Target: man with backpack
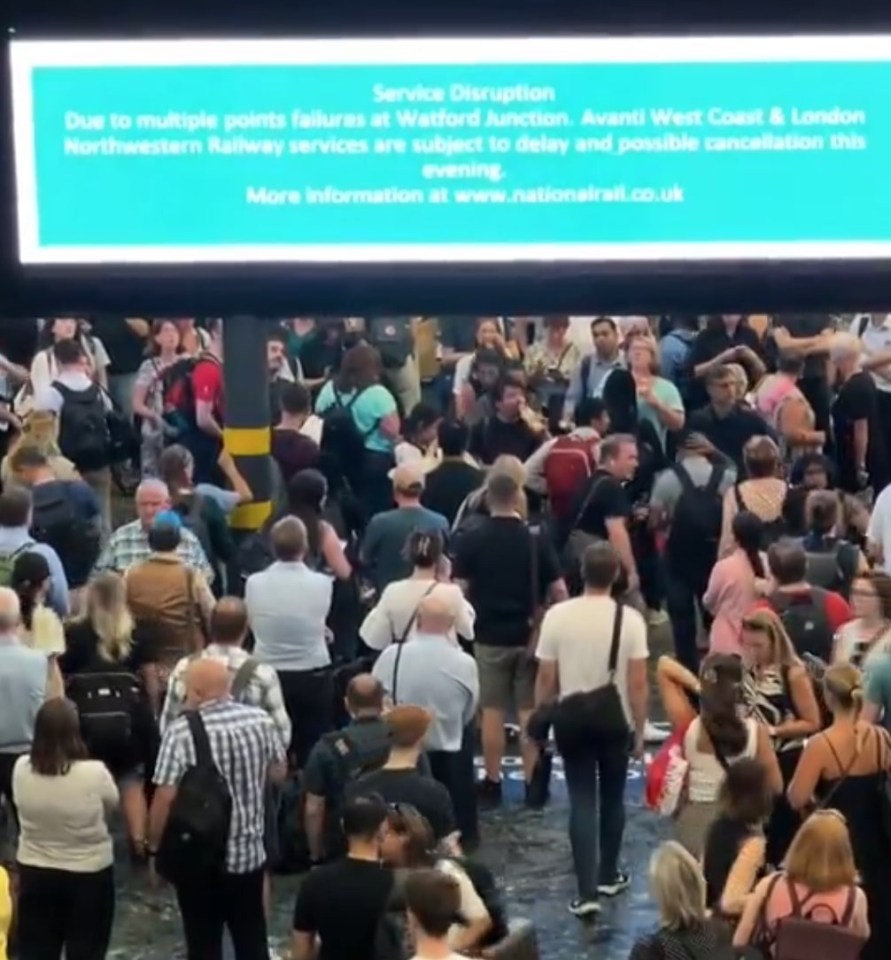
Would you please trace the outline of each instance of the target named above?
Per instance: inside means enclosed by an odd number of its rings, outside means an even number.
[[[32,498],[27,490],[14,487],[5,491],[0,497],[0,587],[10,586],[14,566],[19,555],[28,552],[38,553],[45,558],[49,567],[51,579],[47,602],[61,618],[69,614],[69,590],[64,568],[59,556],[50,544],[37,542],[30,533],[32,522]]]
[[[813,586],[807,579],[808,560],[806,552],[801,546],[788,542],[779,542],[768,549],[768,563],[771,576],[777,587],[766,600],[779,616],[800,658],[806,655],[818,658],[827,664],[831,661],[833,638],[842,625],[853,619],[853,613],[847,601],[838,593]]]
[[[163,736],[154,774],[156,788],[149,819],[149,859],[155,870],[174,885],[183,922],[188,960],[222,960],[223,929],[228,927],[236,960],[257,960],[268,955],[267,923],[263,897],[266,854],[264,843],[266,781],[281,782],[285,776],[285,747],[274,723],[263,709],[236,702],[230,695],[230,673],[225,663],[213,658],[199,658],[188,666],[185,683],[190,710],[171,724]]]
[[[303,788],[305,792],[304,821],[311,861],[317,863],[337,857],[344,852],[345,844],[340,817],[347,786],[365,774],[381,768],[389,757],[391,742],[391,728],[383,718],[384,690],[379,680],[369,674],[358,674],[349,681],[344,702],[351,719],[346,726],[323,736],[312,749],[303,772]]]
[[[421,400],[421,389],[419,371],[415,355],[415,344],[412,317],[375,317],[366,320],[366,339],[379,353],[387,382],[397,396],[404,416],[408,416]]]
[[[92,489],[81,480],[58,480],[45,454],[36,447],[22,446],[12,457],[12,468],[17,478],[31,491],[32,501],[31,533],[35,540],[54,548],[60,559],[71,591],[79,590],[86,585],[100,551],[101,521],[100,505]]]
[[[577,425],[571,432],[548,440],[525,461],[526,488],[548,498],[551,513],[559,521],[565,523],[573,520],[569,514],[579,495],[598,465],[600,442],[609,429],[609,415],[601,398],[584,398],[577,408]]]
[[[736,469],[715,451],[703,436],[691,433],[683,441],[675,464],[657,476],[651,493],[649,522],[652,529],[666,533],[665,563],[668,611],[671,621],[677,659],[688,669],[698,675],[697,624],[697,605],[702,612],[701,598],[704,594],[712,568],[718,559],[718,546],[722,525],[723,496],[736,480]]]
[[[74,464],[84,480],[94,492],[100,504],[103,534],[107,536],[111,530],[111,487],[112,437],[108,421],[113,406],[109,396],[90,375],[87,355],[79,340],[60,340],[52,349],[58,369],[57,377],[43,394],[35,397],[35,409],[54,413],[58,421],[58,443],[62,454]]]
[[[814,491],[807,496],[808,533],[798,541],[806,552],[807,562],[807,580],[814,586],[841,594],[846,599],[850,599],[851,586],[856,576],[867,572],[868,566],[865,558],[857,545],[834,535],[839,525],[839,499],[835,491]]]

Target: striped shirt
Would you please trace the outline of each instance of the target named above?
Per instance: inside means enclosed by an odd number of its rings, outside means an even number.
[[[260,869],[265,864],[264,835],[264,797],[269,766],[285,760],[285,749],[275,725],[268,715],[261,709],[227,700],[218,700],[202,704],[199,709],[206,728],[213,760],[230,788],[233,806],[227,853],[227,871],[232,874],[244,874]],[[196,764],[196,751],[186,718],[180,716],[167,729],[163,736],[155,768],[154,783],[159,786],[176,786],[187,769]]]
[[[286,748],[290,744],[292,725],[283,698],[280,682],[276,671],[267,665],[256,661],[256,669],[239,699],[240,703],[259,708],[268,714],[275,724]],[[195,657],[183,657],[175,666],[169,677],[166,699],[160,719],[160,727],[162,734],[181,714],[185,708],[186,696],[186,672]],[[200,657],[220,660],[226,663],[232,680],[250,656],[242,647],[238,646],[211,643],[201,652]]]

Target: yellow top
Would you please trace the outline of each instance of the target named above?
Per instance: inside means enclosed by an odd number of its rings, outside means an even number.
[[[10,893],[9,876],[5,869],[0,866],[0,960],[8,960],[7,947],[8,932],[12,921],[12,903]]]

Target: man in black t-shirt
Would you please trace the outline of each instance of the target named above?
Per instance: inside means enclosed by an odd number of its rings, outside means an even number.
[[[394,878],[391,870],[381,865],[381,847],[388,810],[386,802],[379,796],[365,795],[349,799],[344,805],[342,821],[348,844],[348,855],[343,859],[315,870],[304,879],[299,890],[293,914],[292,957],[298,960],[376,960],[377,933],[393,889]],[[317,937],[321,944],[316,948]]]
[[[593,538],[610,541],[621,560],[623,588],[630,594],[639,593],[640,581],[630,539],[629,525],[634,509],[625,489],[625,484],[633,478],[638,465],[638,449],[636,440],[632,435],[614,434],[605,438],[601,444],[599,466],[580,495],[577,507],[572,514],[576,519],[572,530],[568,531],[569,554],[580,563],[585,548]]]
[[[476,612],[474,653],[479,670],[483,752],[486,774],[480,790],[480,799],[494,804],[501,800],[501,765],[505,748],[504,723],[509,711],[515,710],[523,730],[534,707],[535,663],[528,650],[537,617],[546,601],[557,602],[568,596],[557,556],[549,539],[540,529],[533,533],[517,511],[520,489],[513,477],[494,473],[488,480],[485,493],[491,515],[481,519],[457,539],[453,561],[453,576],[462,586]],[[523,759],[527,784],[539,752],[534,744],[524,742]]]
[[[445,420],[440,422],[438,429],[438,443],[442,456],[442,462],[427,475],[424,490],[421,497],[421,504],[429,509],[446,517],[451,526],[454,522],[460,507],[468,495],[482,485],[485,475],[482,470],[470,463],[467,456],[469,432],[465,424],[456,420]]]
[[[884,433],[879,419],[877,389],[871,376],[861,369],[862,355],[862,342],[852,334],[839,334],[833,339],[830,354],[837,371],[837,393],[832,408],[832,418],[839,487],[850,493],[857,493],[869,486],[880,492],[889,481],[888,461],[884,441]]]
[[[702,434],[719,451],[734,462],[739,472],[742,476],[745,468],[743,449],[753,436],[765,435],[775,439],[774,433],[762,417],[755,411],[739,404],[736,397],[733,373],[723,364],[710,369],[706,377],[710,405],[693,413],[687,420],[685,432]]]
[[[470,451],[482,464],[491,465],[500,455],[512,455],[525,462],[546,438],[545,430],[532,427],[525,412],[526,396],[525,386],[515,378],[508,376],[496,385],[494,392],[495,413],[474,425],[471,433]]]
[[[427,710],[415,705],[401,704],[392,708],[385,717],[391,736],[389,758],[380,769],[364,776],[348,786],[346,792],[347,802],[354,797],[371,795],[380,796],[390,805],[403,804],[414,808],[428,821],[437,842],[445,841],[457,850],[458,834],[452,800],[446,787],[434,779],[419,772],[418,764],[432,717]]]
[[[756,332],[748,326],[745,316],[733,314],[713,316],[709,318],[704,328],[696,337],[691,346],[687,359],[690,377],[689,392],[685,400],[693,410],[707,402],[707,376],[714,369],[728,363],[738,363],[745,369],[750,387],[754,386],[763,375],[766,369],[763,357],[763,347]]]

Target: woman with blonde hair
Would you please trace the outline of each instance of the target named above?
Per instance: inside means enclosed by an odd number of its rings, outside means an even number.
[[[844,817],[832,808],[813,813],[800,828],[789,850],[784,869],[762,879],[747,902],[733,939],[734,947],[741,950],[750,946],[760,948],[768,957],[775,954],[783,920],[792,917],[803,917],[813,922],[845,927],[852,934],[850,958],[867,957],[867,951],[860,953],[861,944],[870,936],[867,897],[857,885],[857,875],[848,828]]]
[[[144,789],[145,771],[156,745],[156,729],[143,677],[151,668],[141,644],[134,639],[134,623],[126,604],[124,579],[113,572],[98,575],[88,586],[83,611],[80,616],[66,624],[66,651],[60,658],[60,666],[66,681],[68,697],[77,704],[82,714],[82,733],[92,756],[105,762],[116,779],[133,857],[141,862],[146,856],[147,807]],[[106,736],[94,739],[85,716],[92,708],[89,704],[100,681],[104,688],[113,688],[119,698],[118,715],[128,711],[130,716],[120,718],[129,725],[129,732],[112,745]],[[111,724],[113,719],[102,717],[102,724]]]
[[[4,487],[11,481],[19,481],[16,453],[26,448],[36,449],[44,455],[57,480],[68,481],[79,479],[79,475],[73,463],[63,456],[58,445],[58,423],[55,415],[47,411],[35,411],[27,416],[23,422],[21,433],[15,438],[0,466],[0,479]]]
[[[771,608],[751,610],[742,620],[741,643],[745,667],[742,689],[742,700],[744,711],[766,729],[776,753],[783,779],[784,789],[791,782],[807,738],[820,730],[820,712],[810,677],[779,617]],[[799,826],[799,819],[784,797],[779,797],[765,831],[767,839],[767,863],[780,863]]]
[[[660,924],[657,932],[638,938],[631,950],[628,960],[647,960],[657,955],[670,960],[676,957],[706,957],[727,947],[729,938],[725,927],[710,920],[706,904],[706,881],[698,861],[677,842],[669,841],[659,846],[651,858],[649,868],[649,882],[651,894],[659,910]]]
[[[752,437],[745,445],[743,452],[746,477],[738,482],[725,493],[723,504],[722,527],[719,545],[719,556],[724,557],[733,549],[732,524],[734,516],[739,512],[746,510],[754,514],[762,521],[764,538],[762,550],[777,540],[783,532],[783,507],[789,487],[780,475],[780,453],[776,443],[767,435]]]
[[[525,492],[526,470],[524,463],[517,457],[509,455],[501,455],[492,464],[486,474],[487,478],[499,475],[506,475],[512,478],[520,488],[520,492],[517,502],[517,512],[520,517],[527,520],[529,511],[528,500]],[[470,516],[488,516],[488,506],[486,500],[486,484],[469,494],[459,508],[452,527],[452,531],[456,531]]]
[[[824,700],[834,719],[828,728],[808,741],[788,791],[788,799],[793,809],[802,810],[816,799],[822,807],[831,807],[839,811],[848,822],[855,863],[869,905],[870,941],[862,953],[862,960],[887,960],[891,955],[891,839],[884,827],[885,779],[891,766],[891,745],[886,731],[864,721],[861,715],[863,703],[863,682],[861,672],[848,662],[830,666],[823,679]]]
[[[632,333],[624,343],[628,367],[636,386],[638,417],[652,425],[664,452],[668,433],[682,430],[685,420],[684,404],[678,388],[670,381],[659,375],[659,350],[657,341],[650,334]]]

